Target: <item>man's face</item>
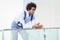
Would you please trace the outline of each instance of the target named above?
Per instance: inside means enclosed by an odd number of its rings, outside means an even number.
[[[35,7],[32,7],[30,11],[29,9],[29,14],[34,14],[34,13],[36,9]]]

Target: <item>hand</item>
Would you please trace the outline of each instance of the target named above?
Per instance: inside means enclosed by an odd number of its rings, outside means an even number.
[[[32,26],[34,27],[31,28],[35,28],[40,29],[44,26],[39,24],[41,23],[39,23]]]

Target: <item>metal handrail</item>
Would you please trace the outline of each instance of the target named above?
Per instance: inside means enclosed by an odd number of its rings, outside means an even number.
[[[35,28],[26,28],[20,29],[22,28],[17,29],[16,28],[12,29],[6,29],[0,30],[0,31],[4,31],[13,30],[38,30]],[[60,27],[51,27],[49,28],[40,28],[43,29],[60,29]]]

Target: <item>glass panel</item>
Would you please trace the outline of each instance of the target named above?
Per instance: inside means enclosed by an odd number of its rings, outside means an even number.
[[[4,30],[0,31],[0,40],[58,40],[58,36],[59,38],[58,33],[58,29],[7,29],[9,30]]]
[[[58,38],[57,36],[58,40],[60,40],[60,28],[58,32]]]
[[[45,31],[46,39],[44,40],[57,40],[57,35],[58,37],[57,33],[58,35],[58,30],[56,29],[45,29]]]
[[[33,29],[29,30],[10,30],[4,31],[4,40],[44,40],[43,29]],[[17,35],[18,35],[18,36],[17,37]]]

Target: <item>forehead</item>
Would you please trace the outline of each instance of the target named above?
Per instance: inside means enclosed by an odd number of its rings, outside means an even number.
[[[33,9],[37,9],[34,7],[30,8]]]

